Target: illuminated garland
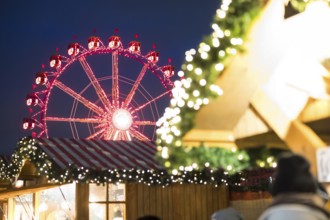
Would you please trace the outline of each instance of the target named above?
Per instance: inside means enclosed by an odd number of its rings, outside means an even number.
[[[45,175],[49,179],[53,179],[61,176],[59,173],[61,169],[54,163],[52,161],[45,152],[44,152],[36,146],[36,140],[30,137],[26,137],[21,139],[18,143],[17,148],[15,152],[12,156],[11,161],[5,171],[7,179],[11,179],[11,180],[15,179],[20,172],[26,160],[28,160],[33,163],[36,168],[40,174]]]
[[[223,72],[230,57],[238,53],[244,51],[244,39],[255,18],[259,13],[267,1],[259,0],[234,0],[223,0],[219,8],[216,12],[212,25],[213,32],[202,41],[197,50],[193,49],[186,52],[185,57],[186,61],[182,66],[182,70],[178,71],[178,76],[182,78],[174,83],[173,96],[169,107],[165,109],[165,113],[159,120],[157,124],[159,127],[157,130],[157,144],[159,152],[159,157],[164,164],[169,170],[178,169],[179,166],[191,166],[192,164],[188,161],[191,148],[183,147],[182,139],[187,132],[193,128],[194,124],[194,120],[197,112],[203,105],[207,105],[212,99],[223,94],[223,90],[214,84],[216,80]],[[300,12],[304,10],[307,4],[313,0],[289,0],[292,4],[294,8]],[[233,161],[235,158],[238,155],[233,155]],[[198,145],[195,151],[198,151]],[[202,149],[200,153],[204,153]],[[200,163],[198,160],[194,162]]]
[[[49,183],[60,183],[60,184],[76,182],[83,183],[95,183],[99,184],[112,183],[142,183],[148,185],[160,185],[164,187],[175,183],[184,184],[182,183],[197,184],[210,184],[216,187],[224,184],[230,187],[231,190],[236,191],[265,190],[269,183],[265,180],[273,174],[273,169],[260,169],[253,171],[247,171],[241,172],[234,175],[229,175],[224,169],[214,169],[206,168],[199,170],[194,169],[181,171],[170,175],[166,170],[143,170],[133,169],[127,170],[115,169],[103,170],[101,166],[100,169],[92,169],[84,167],[77,167],[73,164],[65,169],[61,169],[37,144],[36,140],[30,137],[25,137],[19,141],[17,149],[13,155],[9,166],[1,166],[1,172],[4,172],[7,179],[15,180],[18,176],[26,160],[28,160],[34,164],[38,174],[47,177]],[[246,179],[254,172],[254,176],[259,179],[264,179],[265,184],[252,184],[246,185]]]
[[[193,49],[186,52],[186,60],[178,74],[182,79],[175,82],[175,86],[173,90],[173,96],[170,107],[166,108],[164,116],[158,122],[159,129],[156,130],[158,135],[157,144],[163,158],[165,158],[164,165],[170,169],[178,169],[177,158],[176,154],[185,151],[189,151],[189,149],[180,149],[182,146],[182,138],[193,126],[194,119],[197,111],[204,105],[208,104],[211,99],[223,94],[223,90],[214,84],[216,80],[225,68],[227,59],[238,52],[243,50],[243,40],[245,34],[252,23],[253,19],[257,16],[263,5],[263,1],[259,0],[252,1],[248,0],[235,0],[237,1],[224,0],[217,11],[212,25],[213,33],[204,39],[197,50]],[[189,163],[183,163],[182,166],[189,166]],[[217,149],[216,151],[222,151],[222,149]],[[237,155],[234,155],[235,159],[237,160]],[[216,154],[221,154],[221,152],[217,152]]]
[[[0,180],[2,180],[6,179],[7,175],[6,170],[8,166],[9,163],[8,160],[3,157],[1,157],[0,160]]]

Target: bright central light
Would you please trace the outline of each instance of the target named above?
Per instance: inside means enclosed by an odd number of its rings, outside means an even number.
[[[131,114],[126,110],[124,109],[117,109],[113,114],[112,120],[114,127],[118,129],[119,130],[126,130],[130,128],[133,122]]]

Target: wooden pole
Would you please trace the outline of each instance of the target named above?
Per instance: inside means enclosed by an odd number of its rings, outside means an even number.
[[[77,183],[76,186],[76,219],[89,219],[89,184],[85,183]]]

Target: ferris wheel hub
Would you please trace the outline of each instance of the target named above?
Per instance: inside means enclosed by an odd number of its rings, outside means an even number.
[[[114,127],[119,130],[128,130],[131,126],[133,122],[133,119],[131,114],[128,110],[124,109],[118,109],[114,111],[112,118],[112,122]]]

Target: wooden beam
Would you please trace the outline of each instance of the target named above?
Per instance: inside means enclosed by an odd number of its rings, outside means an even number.
[[[253,98],[252,97],[251,103],[254,108],[273,130],[288,146],[292,151],[303,155],[310,161],[311,165],[311,170],[314,175],[318,174],[317,173],[316,150],[323,147],[326,147],[326,143],[311,129],[303,123],[297,119],[292,119],[287,116],[281,109],[278,104],[273,101],[271,97],[263,90],[259,90]]]
[[[89,213],[89,184],[87,183],[77,183],[76,186],[76,214],[76,219],[88,219]]]
[[[326,118],[330,118],[330,101],[328,100],[320,100],[310,99],[306,105],[304,109],[299,116],[299,119],[304,122],[307,123],[313,121],[320,120]]]
[[[317,170],[316,151],[319,149],[327,146],[325,142],[310,128],[301,122],[297,120],[295,120],[291,122],[289,130],[287,135],[285,138],[285,140],[288,145],[292,151],[300,154],[304,156],[310,161],[311,165],[311,170],[315,176],[317,174]]]
[[[51,188],[53,188],[58,186],[60,185],[50,184],[44,184],[46,185],[42,185],[35,187],[36,186],[32,187],[16,188],[14,188],[3,191],[0,192],[0,200],[3,200],[17,196],[33,193]]]
[[[262,119],[252,107],[253,106],[249,106],[249,107],[242,116],[233,131],[236,140],[248,137],[255,136],[260,135],[258,134],[263,134],[267,133],[271,131],[271,129]]]
[[[269,148],[273,148],[284,149],[288,150],[288,147],[286,143],[281,139],[272,131],[271,132],[267,132],[265,133],[247,137],[239,139],[236,139],[236,143],[237,145],[240,149],[244,149],[263,146]]]
[[[196,129],[192,129],[184,136],[183,141],[184,145],[187,146],[193,146],[197,147],[203,144],[209,147],[221,147],[228,148],[230,149],[234,147],[236,148],[237,147],[235,143],[234,137],[232,131],[224,130]]]

